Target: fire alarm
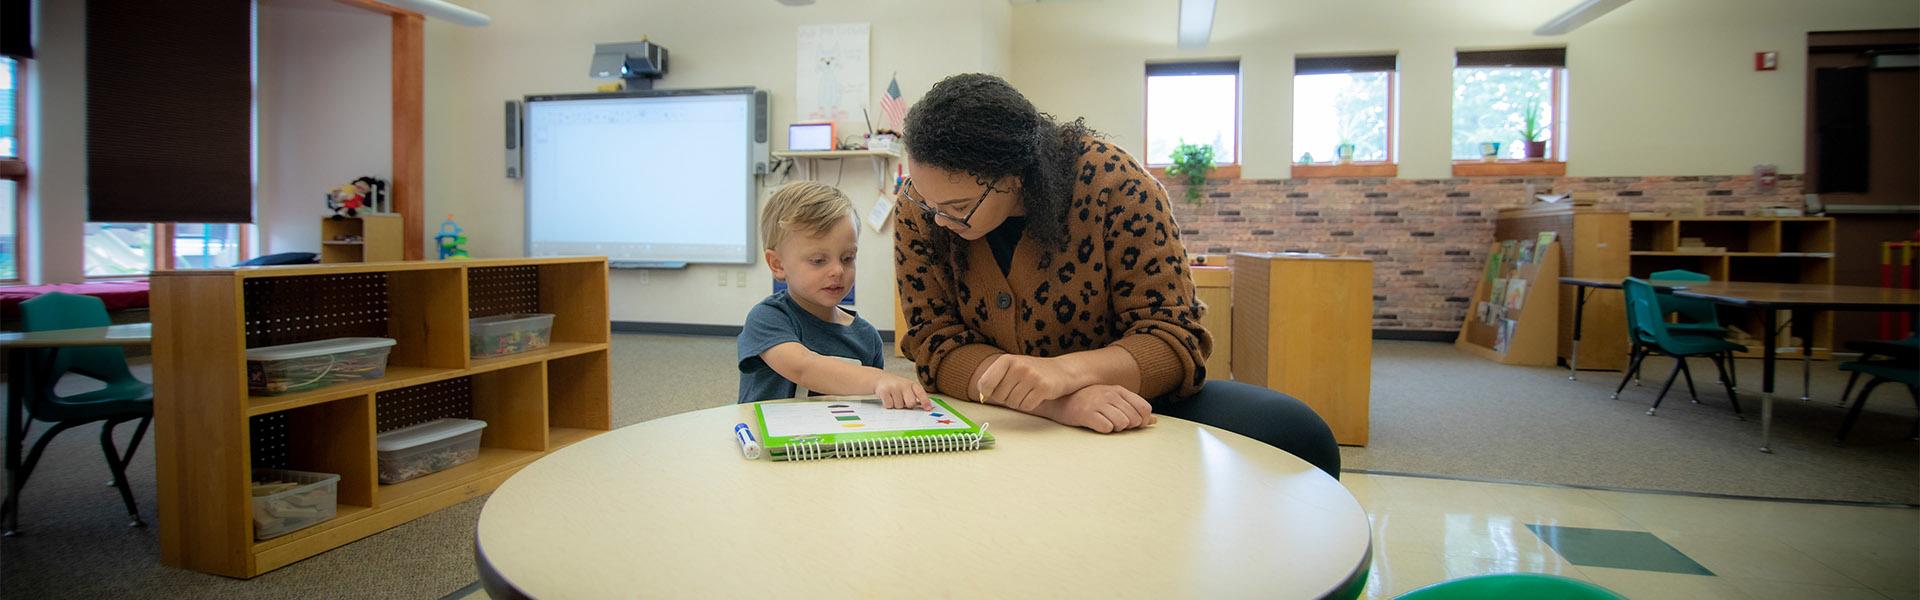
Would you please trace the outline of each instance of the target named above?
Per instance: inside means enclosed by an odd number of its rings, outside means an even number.
[[[1755,70],[1760,71],[1771,71],[1778,69],[1778,56],[1777,52],[1771,51],[1755,53]]]

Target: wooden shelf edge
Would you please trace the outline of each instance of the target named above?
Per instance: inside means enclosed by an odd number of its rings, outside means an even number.
[[[296,531],[270,539],[253,542],[253,552],[258,553],[295,543],[299,541],[351,523],[357,520],[376,513],[371,507],[341,504],[336,507],[335,517]]]
[[[1294,164],[1291,168],[1291,177],[1303,179],[1332,178],[1362,178],[1397,177],[1397,163],[1363,163],[1357,162],[1346,164]]]
[[[462,369],[395,366],[390,365],[385,376],[379,379],[327,387],[281,396],[248,396],[248,416],[254,416],[391,390],[463,376],[471,372]]]
[[[318,530],[299,539],[255,551],[253,571],[246,576],[258,575],[328,551],[464,501],[491,492],[521,468],[524,464],[502,469],[474,478],[460,485],[417,497],[403,504],[365,511],[365,516],[348,522],[329,521],[310,528]]]
[[[538,350],[486,359],[471,359],[466,373],[477,373],[486,372],[585,354],[608,349],[611,343],[606,342],[553,342],[546,348]]]
[[[1452,165],[1452,176],[1457,177],[1526,177],[1565,176],[1567,163],[1550,161],[1502,161],[1490,163],[1479,161],[1454,161]]]
[[[453,488],[483,479],[499,471],[516,469],[543,456],[547,453],[540,451],[482,447],[479,456],[473,461],[411,480],[395,484],[379,484],[375,492],[375,509],[381,510],[432,495],[449,488]]]
[[[550,427],[548,435],[548,453],[595,436],[607,433],[607,431],[581,428],[557,427]]]

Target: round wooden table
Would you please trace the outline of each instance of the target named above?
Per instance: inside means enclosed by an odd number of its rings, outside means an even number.
[[[527,466],[492,493],[479,518],[475,558],[488,591],[494,598],[779,597],[1220,597],[1309,598],[1358,594],[1371,559],[1370,524],[1361,506],[1338,482],[1296,457],[1240,435],[1163,415],[1151,428],[1110,436],[995,407],[965,403],[964,414],[990,423],[998,445],[981,451],[787,463],[744,459],[731,431],[751,407],[729,406],[690,412],[629,426],[566,447]]]

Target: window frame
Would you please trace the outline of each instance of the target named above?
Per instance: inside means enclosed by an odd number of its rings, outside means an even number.
[[[30,167],[24,156],[29,132],[24,99],[27,94],[27,78],[24,74],[31,59],[17,57],[3,57],[14,61],[12,102],[16,156],[8,158],[0,158],[0,179],[13,180],[14,190],[10,200],[14,217],[14,251],[13,258],[14,276],[10,278],[0,278],[0,284],[17,284],[26,281],[25,267],[29,248],[27,232],[27,188],[29,184]]]
[[[1565,176],[1568,156],[1565,142],[1567,114],[1565,47],[1476,51],[1456,49],[1454,71],[1463,68],[1550,68],[1550,90],[1549,102],[1553,109],[1553,120],[1549,128],[1550,135],[1543,161],[1501,159],[1491,163],[1472,159],[1453,159],[1449,150],[1453,177],[1491,176]],[[1462,55],[1480,55],[1481,59],[1473,64],[1461,65]]]
[[[1359,67],[1338,71],[1344,73],[1384,72],[1388,74],[1386,78],[1385,141],[1384,147],[1385,159],[1377,161],[1356,161],[1346,164],[1303,164],[1294,162],[1295,153],[1290,141],[1288,162],[1291,166],[1291,177],[1298,178],[1340,177],[1397,177],[1398,157],[1397,132],[1399,102],[1397,53],[1320,56],[1296,56],[1294,78],[1301,76],[1299,67],[1302,60],[1339,63],[1349,62]],[[1364,65],[1391,61],[1392,67],[1388,69],[1369,68]],[[1332,71],[1308,74],[1335,74]],[[1294,94],[1293,102],[1298,103],[1298,97]],[[1289,106],[1290,119],[1293,107]]]
[[[1142,100],[1143,145],[1141,149],[1143,165],[1155,174],[1164,177],[1164,169],[1172,163],[1151,163],[1146,147],[1150,144],[1150,80],[1156,76],[1227,74],[1223,72],[1205,72],[1222,69],[1230,64],[1234,80],[1233,109],[1234,160],[1230,162],[1215,161],[1215,175],[1238,179],[1239,167],[1244,161],[1242,154],[1244,145],[1242,137],[1243,129],[1244,81],[1240,58],[1229,59],[1147,62],[1143,71]],[[1188,73],[1170,73],[1181,70],[1200,71]]]

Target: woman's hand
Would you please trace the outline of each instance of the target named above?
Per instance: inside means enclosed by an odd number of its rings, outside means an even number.
[[[982,373],[976,385],[979,396],[975,398],[983,403],[996,404],[1031,413],[1043,402],[1064,397],[1082,388],[1070,365],[1060,359],[1009,354],[1003,354],[993,360]]]
[[[931,410],[932,404],[923,386],[917,381],[888,374],[882,374],[876,378],[874,393],[882,402],[884,408],[892,409],[899,408],[917,408]]]
[[[1081,389],[1057,401],[1050,416],[1062,424],[1087,428],[1100,433],[1110,433],[1152,425],[1157,421],[1150,404],[1139,395],[1123,387],[1114,385],[1092,385]]]

